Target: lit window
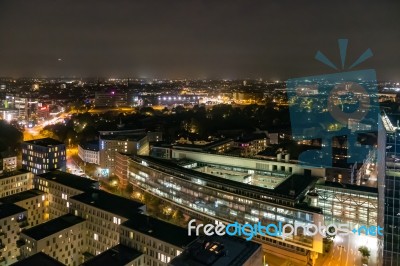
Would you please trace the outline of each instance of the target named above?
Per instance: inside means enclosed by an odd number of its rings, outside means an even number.
[[[98,235],[99,234],[94,233],[94,240],[98,241],[99,240]]]

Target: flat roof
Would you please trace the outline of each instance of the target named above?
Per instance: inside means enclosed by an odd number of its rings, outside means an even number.
[[[3,204],[0,204],[0,219],[6,218],[16,214],[22,213],[22,212],[26,211],[26,209],[11,203],[7,203]]]
[[[38,175],[40,177],[63,185],[83,191],[85,191],[93,189],[95,185],[98,181],[91,180],[91,179],[75,175],[61,171],[57,170],[56,170],[49,172]]]
[[[38,225],[30,228],[21,232],[23,234],[36,240],[40,240],[51,235],[55,234],[60,231],[68,228],[85,221],[86,220],[82,218],[71,214],[66,214],[64,215],[59,217]]]
[[[83,142],[79,144],[80,147],[85,150],[98,151],[99,151],[99,141],[92,141],[88,142]]]
[[[19,170],[15,170],[10,172],[4,172],[2,173],[4,174],[0,175],[0,179],[6,178],[10,178],[10,177],[19,175],[28,173],[31,172],[25,169],[17,169]]]
[[[30,190],[24,191],[19,193],[8,196],[1,198],[0,197],[0,202],[7,203],[14,203],[18,202],[35,197],[45,194],[46,193],[42,191],[37,189],[32,189]]]
[[[144,254],[139,251],[126,246],[121,244],[119,244],[107,250],[87,261],[80,265],[83,266],[119,266],[124,266]]]
[[[178,247],[182,247],[186,246],[196,239],[198,237],[193,235],[189,237],[187,229],[146,215],[144,214],[137,214],[131,219],[121,224],[126,227],[155,238]]]
[[[322,188],[326,187],[327,188],[338,188],[342,189],[353,190],[361,192],[365,192],[369,193],[378,194],[378,188],[375,187],[361,186],[356,185],[339,183],[340,182],[325,181],[324,183],[318,184],[317,183],[317,187]]]
[[[64,143],[54,139],[50,138],[43,138],[41,139],[37,139],[23,142],[26,143],[40,146],[49,147],[59,145],[64,145]]]
[[[173,259],[168,265],[175,266],[240,266],[246,263],[246,262],[253,254],[261,249],[261,245],[251,241],[247,241],[241,238],[232,236],[219,236],[216,235],[212,236],[204,236],[200,237],[189,245],[181,254]],[[262,263],[260,255],[260,261],[255,263]]]
[[[34,265],[47,266],[61,266],[66,265],[60,262],[46,254],[42,252],[40,252],[12,264],[10,265],[15,266],[30,266]]]
[[[136,135],[101,135],[100,138],[102,140],[112,140],[129,141],[138,141],[142,139],[148,135],[145,134],[140,134]]]
[[[286,178],[286,179],[273,189],[266,188],[235,181],[212,175],[181,167],[172,161],[169,160],[153,158],[148,156],[133,155],[132,158],[139,163],[142,160],[148,161],[161,167],[164,169],[152,168],[158,170],[169,170],[168,173],[182,179],[199,178],[205,181],[221,184],[224,187],[229,186],[238,188],[252,192],[258,193],[262,195],[274,197],[279,197],[283,199],[291,200],[295,201],[306,192],[306,190],[317,182],[318,178],[310,176],[294,174]]]
[[[142,211],[139,209],[145,206],[145,204],[129,199],[122,197],[100,190],[91,190],[93,191],[88,191],[84,193],[76,195],[70,198],[71,199],[90,205],[102,210],[124,217],[128,219],[132,217],[136,213]]]

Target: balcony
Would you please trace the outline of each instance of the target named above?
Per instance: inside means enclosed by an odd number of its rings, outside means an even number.
[[[19,248],[23,246],[24,244],[25,246],[25,241],[21,239],[19,240],[17,240],[16,243],[17,248]]]
[[[21,227],[19,228],[23,228],[29,226],[29,223],[26,221],[22,221],[24,222],[20,222],[19,226]]]

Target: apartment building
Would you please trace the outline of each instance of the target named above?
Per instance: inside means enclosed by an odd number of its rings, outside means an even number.
[[[17,156],[3,152],[1,153],[0,154],[0,173],[6,172],[4,173],[11,172],[17,170]]]
[[[48,138],[45,138],[28,141],[26,141],[21,144],[22,150],[22,168],[32,172],[35,174],[41,174],[49,171],[58,169],[64,171],[66,170],[66,153],[65,144],[54,139]]]
[[[171,261],[168,265],[171,266],[184,266],[188,265],[205,266],[227,265],[232,266],[260,266],[264,265],[262,262],[263,253],[261,245],[243,239],[238,237],[224,237],[215,235],[213,236],[206,236],[200,237],[188,245],[182,253]]]
[[[0,198],[0,202],[3,204],[14,204],[27,210],[27,226],[32,227],[47,221],[46,213],[48,212],[48,194],[42,191],[35,189],[31,189],[12,195],[6,197]]]
[[[35,254],[26,258],[20,260],[10,265],[15,266],[28,266],[33,265],[52,266],[64,266],[64,264],[60,262],[48,255],[42,252],[39,252]]]
[[[85,241],[87,257],[94,256],[99,254],[114,246],[118,245],[120,241],[120,235],[119,230],[120,224],[125,222],[136,213],[145,211],[145,205],[141,203],[120,197],[101,190],[94,190],[70,197],[70,201],[71,213],[87,220],[85,229],[87,232]]]
[[[27,213],[25,209],[21,207],[14,204],[0,204],[0,265],[8,265],[16,261],[20,254],[19,248],[17,244],[18,236],[21,231],[21,229],[27,225],[26,222]]]
[[[28,257],[37,253],[42,252],[50,256],[67,265],[73,265],[71,266],[80,265],[83,261],[83,256],[85,220],[80,217],[70,214],[66,214],[45,223],[36,226],[22,232],[21,233],[21,240],[24,244],[20,247],[21,251],[21,257],[23,258]]]
[[[144,254],[136,250],[120,244],[119,244],[109,249],[97,256],[89,260],[82,264],[82,266],[97,266],[101,265],[124,266],[140,266],[144,265]]]
[[[133,218],[121,224],[121,243],[125,245],[140,251],[144,254],[143,265],[153,265],[162,266],[166,265],[175,257],[181,254],[185,247],[198,237],[192,236],[188,236],[187,229],[142,214],[138,214]]]
[[[18,170],[12,172],[4,173],[0,177],[0,197],[4,197],[28,190],[33,188],[33,177],[34,175],[30,172],[26,170]]]
[[[36,177],[34,182],[35,184],[35,188],[48,193],[48,212],[45,216],[45,219],[53,219],[69,212],[70,204],[69,198],[73,196],[77,195],[94,188],[98,189],[100,184],[96,181],[71,174],[65,172],[57,171],[47,172]]]

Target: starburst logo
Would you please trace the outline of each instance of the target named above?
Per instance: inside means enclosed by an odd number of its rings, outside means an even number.
[[[336,163],[348,163],[353,164],[364,160],[372,147],[358,143],[358,134],[377,130],[377,124],[379,111],[375,69],[351,71],[345,71],[345,68],[352,69],[374,55],[370,48],[365,51],[347,68],[346,59],[348,40],[343,38],[338,40],[341,63],[341,72],[330,74],[290,79],[287,83],[287,90],[291,118],[292,136],[295,141],[313,141],[319,138],[321,150],[311,149],[301,153],[298,159],[300,164],[318,167],[332,167],[334,158]],[[333,157],[332,148],[333,138],[347,136],[347,154]],[[319,50],[315,54],[315,59],[336,70],[340,69]]]

